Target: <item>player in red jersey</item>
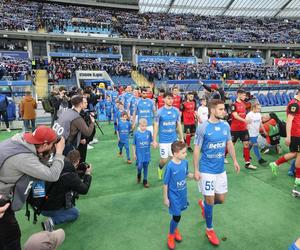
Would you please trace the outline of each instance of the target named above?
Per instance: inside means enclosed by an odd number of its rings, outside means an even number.
[[[192,148],[190,146],[192,136],[195,134],[196,128],[196,123],[195,118],[197,114],[196,109],[196,105],[194,99],[194,94],[191,92],[190,91],[187,95],[187,99],[186,101],[182,103],[181,108],[183,118],[184,128],[184,133],[186,134],[185,139],[186,142],[188,147],[187,149],[189,152],[193,152]]]
[[[246,111],[246,107],[244,101],[246,97],[246,93],[244,89],[239,89],[237,92],[237,98],[235,103],[233,103],[232,108],[232,112],[231,116],[232,116],[231,128],[232,142],[235,144],[239,138],[242,141],[243,145],[243,151],[245,163],[245,168],[254,170],[258,167],[252,165],[250,161],[249,137],[249,134],[247,128]]]
[[[157,110],[164,106],[165,105],[164,98],[165,91],[164,89],[160,89],[159,94],[160,95],[156,98]]]
[[[175,107],[179,109],[180,109],[181,105],[181,98],[179,94],[179,91],[178,86],[177,88],[176,86],[172,88],[173,100],[173,107]]]
[[[149,85],[147,88],[147,98],[152,99],[153,99],[154,96],[153,93],[152,89]]]
[[[298,90],[297,94],[294,99],[291,100],[288,105],[286,110],[287,114],[286,129],[287,135],[285,141],[286,145],[289,146],[291,152],[295,152],[296,154],[296,160],[295,164],[296,168],[296,172],[295,185],[300,186],[300,88],[298,88]]]

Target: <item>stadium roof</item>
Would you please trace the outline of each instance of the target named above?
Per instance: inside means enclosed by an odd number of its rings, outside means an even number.
[[[199,15],[210,16],[218,15],[235,16],[264,17],[279,17],[300,18],[300,0],[139,0],[140,12],[153,12],[176,13],[190,13]]]

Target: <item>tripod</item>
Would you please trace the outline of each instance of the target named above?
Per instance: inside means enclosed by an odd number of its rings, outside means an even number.
[[[98,121],[95,119],[95,123],[100,131],[101,131],[102,135],[104,135],[104,133]]]

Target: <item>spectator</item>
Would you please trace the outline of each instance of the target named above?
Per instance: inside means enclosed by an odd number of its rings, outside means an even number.
[[[35,100],[31,95],[31,93],[32,92],[29,91],[25,92],[25,96],[22,100],[20,104],[20,111],[23,121],[25,132],[28,132],[29,130],[30,123],[31,123],[31,127],[32,133],[35,129],[35,124],[36,114],[35,109],[37,108],[37,104]]]

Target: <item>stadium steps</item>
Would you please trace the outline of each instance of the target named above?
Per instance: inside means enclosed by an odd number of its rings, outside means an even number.
[[[141,74],[137,71],[132,71],[132,72],[131,76],[134,81],[135,81],[138,86],[144,86],[142,87],[152,86],[153,84],[149,81]]]

